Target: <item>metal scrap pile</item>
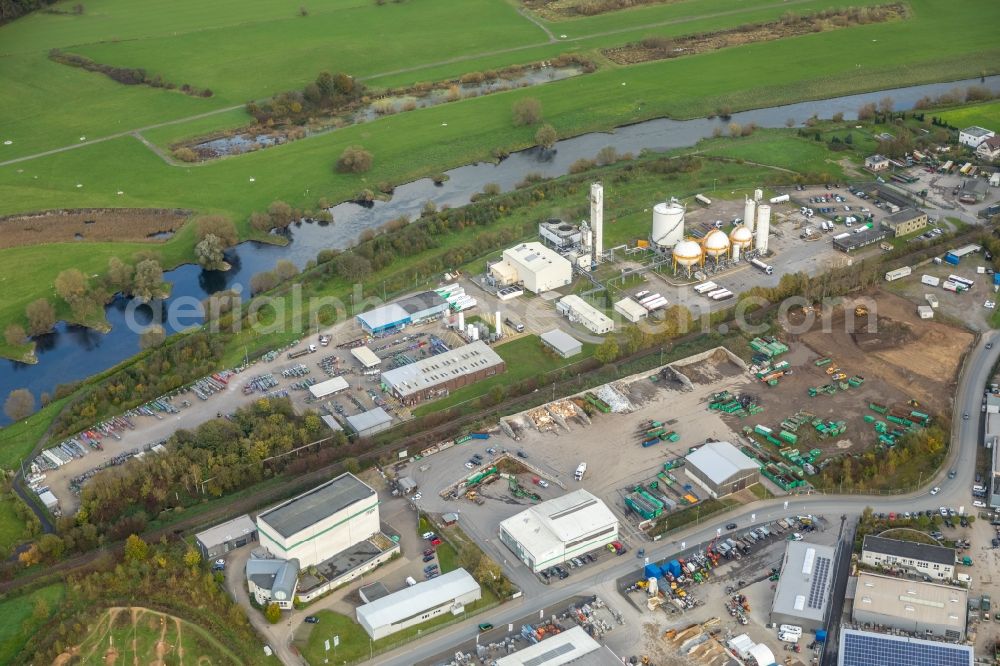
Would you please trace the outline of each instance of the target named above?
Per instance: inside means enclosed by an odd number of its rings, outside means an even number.
[[[634,408],[630,401],[620,392],[611,385],[604,385],[596,392],[598,397],[609,405],[613,413],[624,413],[633,411]]]

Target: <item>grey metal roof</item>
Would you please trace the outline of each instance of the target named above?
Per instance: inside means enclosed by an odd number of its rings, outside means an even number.
[[[248,515],[243,515],[200,532],[196,534],[196,539],[207,549],[252,533],[256,531],[256,526]]]
[[[907,558],[930,563],[934,563],[955,566],[955,550],[946,547],[866,535],[863,542],[863,551],[885,554],[903,558]]]
[[[335,431],[343,431],[343,428],[333,415],[326,414],[328,415],[322,415],[321,418],[326,425]]]
[[[971,126],[961,130],[962,133],[975,137],[979,137],[988,136],[994,133],[990,130],[979,126]]]
[[[396,302],[401,308],[411,315],[433,308],[445,306],[448,302],[434,291],[426,291],[402,299]]]
[[[438,385],[452,379],[503,363],[503,359],[483,341],[477,341],[470,344],[450,350],[441,354],[422,359],[416,362],[382,373],[381,378],[384,383],[396,389],[401,395],[406,396]]]
[[[734,477],[745,471],[753,471],[759,469],[759,465],[728,442],[719,441],[705,444],[686,456],[687,461],[699,470],[715,484],[720,485],[730,481]]]
[[[916,218],[927,215],[923,212],[912,208],[905,208],[884,218],[883,223],[889,225],[904,223]]]
[[[369,627],[376,628],[390,625],[418,614],[423,611],[435,608],[471,593],[480,591],[480,586],[465,569],[459,568],[431,580],[421,582],[359,607],[356,612],[359,620],[363,618]]]
[[[361,433],[371,428],[386,424],[391,422],[392,418],[384,409],[380,407],[375,408],[364,412],[360,414],[347,416],[346,419],[350,427],[356,432]]]
[[[803,541],[789,541],[787,545],[772,606],[772,613],[779,613],[819,622],[824,621],[825,611],[830,599],[830,589],[833,577],[832,567],[836,552],[833,547],[820,545]]]
[[[283,566],[278,570],[271,588],[272,594],[277,598],[282,598],[282,595],[276,594],[283,591],[283,598],[289,600],[293,598],[300,568],[298,559],[294,558],[283,562]]]
[[[833,243],[836,248],[848,251],[882,240],[886,237],[887,233],[885,229],[877,225],[857,233],[851,233],[850,236],[840,239],[834,238]]]
[[[916,666],[971,666],[974,662],[974,651],[972,646],[951,644],[928,640],[849,629],[843,629],[840,635],[839,662],[840,666],[883,666],[901,664]]]
[[[554,348],[561,354],[569,354],[582,348],[582,343],[570,335],[559,329],[554,329],[544,333],[540,336],[542,341]]]
[[[409,321],[410,315],[406,310],[396,303],[391,303],[361,314],[356,317],[360,320],[371,330],[377,330],[407,322]]]
[[[387,596],[391,593],[382,582],[377,581],[363,586],[359,589],[359,594],[364,602],[369,603],[383,597]]]
[[[287,538],[361,500],[376,496],[376,491],[350,473],[345,473],[319,486],[258,515],[257,519],[276,531],[283,537]]]

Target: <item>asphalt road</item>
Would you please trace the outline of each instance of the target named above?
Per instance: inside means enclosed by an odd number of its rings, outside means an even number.
[[[971,508],[971,493],[977,449],[979,444],[982,392],[1000,355],[1000,331],[986,332],[968,355],[961,373],[955,397],[952,443],[947,461],[936,475],[928,478],[925,489],[910,494],[877,498],[878,509],[883,512],[933,508],[940,506]],[[474,635],[478,622],[488,621],[494,624],[509,623],[530,612],[546,607],[575,594],[587,594],[599,583],[612,581],[636,568],[636,561],[631,556],[612,560],[587,575],[576,574],[565,584],[554,585],[505,605],[484,617],[476,617],[434,634],[426,640],[380,656],[379,663],[385,666],[405,666],[429,658]],[[741,510],[728,513],[673,535],[673,541],[645,547],[651,561],[660,560],[680,549],[681,542],[696,543],[711,539],[724,524],[735,521],[742,528],[757,523],[767,522],[791,514],[825,515],[832,521],[845,514],[851,520],[874,502],[871,496],[830,495],[815,494],[757,502]],[[931,496],[928,490],[936,485],[942,488],[937,495]],[[955,479],[947,479],[949,469],[957,469]],[[990,341],[995,345],[990,351],[984,348]],[[962,419],[962,413],[971,415],[968,421]]]

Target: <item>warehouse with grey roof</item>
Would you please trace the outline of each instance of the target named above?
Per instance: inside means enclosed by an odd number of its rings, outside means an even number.
[[[807,632],[823,628],[829,603],[836,549],[832,547],[801,541],[791,541],[787,543],[770,615],[770,621],[776,624],[786,624],[800,626]]]
[[[687,463],[686,470],[687,476],[714,498],[723,497],[758,483],[760,479],[760,470],[757,463],[728,442],[719,441],[707,443],[686,456]]]
[[[396,398],[408,406],[446,395],[451,391],[477,382],[505,371],[506,367],[504,360],[483,341],[477,341],[382,373],[381,380],[384,386]]]

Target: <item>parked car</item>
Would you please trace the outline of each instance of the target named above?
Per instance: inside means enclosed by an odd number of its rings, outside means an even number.
[[[436,547],[436,546],[440,546],[442,542],[440,538],[435,537],[435,538],[431,540],[431,544]]]
[[[212,571],[225,571],[225,559],[217,559],[212,566]]]
[[[306,616],[304,620],[306,623],[313,624],[317,624],[319,623],[319,619],[317,616],[311,615],[310,616]]]
[[[478,626],[479,631],[482,632],[488,631],[494,628],[494,625],[490,623],[480,623]]]
[[[936,486],[931,489],[930,493],[931,495],[935,495],[939,493],[941,488]]]
[[[423,533],[422,538],[429,541],[434,539],[435,537],[436,539],[436,534],[433,532],[428,531],[430,532],[427,532]]]
[[[957,470],[953,469],[949,471],[948,476],[949,479],[954,479],[957,474]],[[986,346],[989,348],[990,345]]]
[[[426,555],[422,558],[424,562],[429,562],[433,560],[435,556],[432,554],[428,555]]]
[[[737,524],[735,523],[730,523],[725,526],[726,531],[727,530],[733,530],[737,528]]]
[[[433,548],[428,548],[423,551],[423,555],[426,556],[430,556],[434,555],[435,551]]]

